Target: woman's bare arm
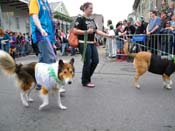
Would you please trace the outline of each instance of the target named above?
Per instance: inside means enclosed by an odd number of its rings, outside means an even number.
[[[99,30],[96,30],[96,34],[97,34],[103,37],[110,38],[111,36],[110,35]]]

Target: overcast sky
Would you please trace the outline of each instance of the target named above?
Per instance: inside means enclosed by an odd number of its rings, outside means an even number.
[[[93,3],[94,9],[94,13],[100,14],[104,14],[103,15],[105,19],[105,24],[108,19],[112,19],[114,24],[119,21],[127,18],[128,14],[132,12],[132,7],[134,0],[60,0],[64,2],[68,11],[71,16],[75,16],[82,13],[79,8],[84,3],[88,1]],[[59,0],[47,0],[50,1],[61,1]]]

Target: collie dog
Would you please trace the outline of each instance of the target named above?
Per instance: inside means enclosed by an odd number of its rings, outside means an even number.
[[[74,76],[74,61],[73,57],[69,62],[63,62],[63,60],[58,60],[60,61],[52,64],[37,63],[35,62],[27,64],[16,64],[16,63],[12,57],[7,53],[3,51],[0,51],[0,67],[5,73],[6,74],[11,75],[15,74],[17,79],[17,85],[19,86],[20,90],[20,94],[21,100],[24,106],[29,106],[28,102],[32,102],[34,100],[30,97],[30,93],[33,88],[35,88],[36,84],[41,86],[40,94],[41,100],[42,98],[42,103],[39,107],[39,110],[43,109],[43,108],[49,104],[49,96],[48,98],[49,91],[54,90],[58,95],[58,105],[60,109],[67,109],[67,107],[63,106],[61,102],[60,93],[59,89],[61,88],[59,87],[65,84],[71,84]]]

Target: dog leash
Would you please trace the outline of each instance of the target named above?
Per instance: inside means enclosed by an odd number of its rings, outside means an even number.
[[[138,45],[142,47],[146,47],[146,48],[151,50],[160,52],[161,53],[165,53],[163,54],[167,55],[171,57],[167,59],[171,59],[175,65],[175,56],[173,54],[167,53],[167,52],[156,49],[155,49],[151,47],[145,46],[141,44],[137,43],[134,44]]]
[[[88,34],[86,30],[84,36],[84,44],[83,51],[82,60],[85,64],[86,58],[86,52],[88,44],[87,42],[88,38]]]
[[[58,60],[53,48],[53,47],[48,37],[49,36],[45,36],[44,38],[47,42],[49,46],[50,49],[51,47],[53,57],[56,59],[54,60]]]
[[[57,77],[55,72],[52,66],[49,66],[48,70],[49,74],[49,76],[53,78],[58,84],[63,85],[64,85],[64,82],[58,79],[58,77]],[[49,46],[50,49],[51,47],[52,53],[53,57],[54,55],[55,60],[58,60],[55,53],[52,45],[47,35],[46,37],[43,38],[47,41],[47,42]]]
[[[87,42],[88,38],[88,34],[86,30],[84,36],[84,44],[82,58],[82,60],[85,64],[86,58],[86,52],[88,44]],[[58,60],[55,53],[52,45],[48,37],[49,36],[45,36],[44,38],[47,42],[49,46],[50,49],[51,47],[52,53],[52,54],[56,60]]]

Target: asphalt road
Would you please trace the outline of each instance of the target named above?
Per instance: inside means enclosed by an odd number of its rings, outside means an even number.
[[[161,79],[161,76],[154,75],[147,72],[140,80],[141,86],[140,90],[134,88],[133,83],[134,73],[133,64],[124,62],[122,63],[118,63],[112,60],[105,59],[103,52],[100,52],[101,56],[100,63],[93,78],[93,82],[97,85],[95,89],[89,89],[81,86],[81,68],[82,64],[80,56],[75,57],[76,76],[72,85],[66,87],[67,91],[62,100],[63,104],[69,108],[65,111],[63,111],[58,108],[56,104],[56,98],[51,93],[50,104],[43,110],[39,112],[38,108],[41,103],[41,101],[38,96],[38,91],[33,90],[32,95],[35,101],[31,103],[29,108],[24,108],[21,102],[18,89],[15,85],[14,77],[9,78],[0,73],[0,131],[175,131],[175,86],[173,86],[173,90],[168,90],[164,89]],[[29,56],[27,57],[18,59],[17,62],[27,63],[38,59],[34,56]],[[65,57],[62,59],[68,59],[71,57]]]

